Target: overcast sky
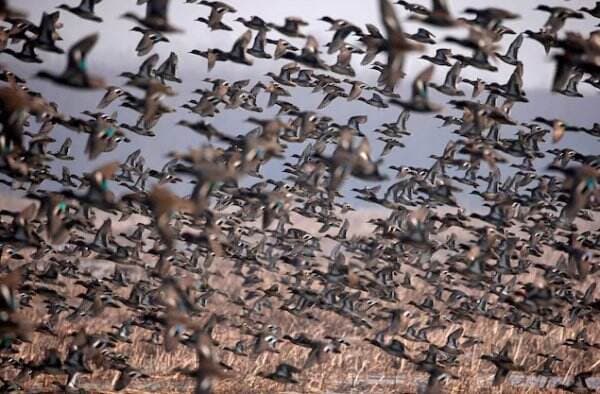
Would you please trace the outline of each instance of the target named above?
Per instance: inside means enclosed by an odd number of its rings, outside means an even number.
[[[190,70],[204,76],[206,68],[205,60],[186,53],[193,49],[205,49],[211,47],[229,49],[235,38],[246,28],[234,20],[237,16],[249,17],[256,14],[268,21],[281,24],[286,16],[299,16],[311,24],[303,29],[306,33],[314,35],[322,45],[330,40],[332,33],[327,31],[328,24],[317,20],[323,16],[343,18],[363,28],[367,22],[381,26],[377,0],[233,0],[227,1],[239,12],[226,15],[223,21],[235,29],[231,32],[221,31],[211,32],[206,25],[194,20],[201,16],[207,17],[210,10],[207,6],[186,3],[182,0],[172,0],[170,6],[170,14],[174,24],[185,29],[185,34],[173,34],[169,36],[171,43],[157,45],[154,50],[164,58],[172,50],[182,55],[181,70],[185,75]],[[97,13],[106,21],[102,24],[87,21],[63,11],[60,18],[66,26],[60,31],[64,39],[65,46],[87,33],[101,32],[100,41],[91,56],[93,63],[103,69],[133,67],[140,62],[133,52],[140,34],[128,30],[133,26],[131,21],[119,18],[124,12],[131,11],[143,14],[145,6],[136,6],[136,0],[104,0],[96,6]],[[468,7],[482,8],[487,6],[506,7],[522,16],[519,20],[506,21],[506,25],[518,32],[528,29],[535,30],[542,26],[549,14],[533,10],[539,2],[526,0],[451,0],[451,10],[458,16],[468,16],[461,12]],[[540,43],[526,39],[521,50],[520,57],[526,65],[524,78],[526,87],[547,88],[552,70],[551,58],[546,57]],[[256,69],[271,70],[276,66],[284,64],[287,60],[256,60],[252,69],[229,63],[218,63],[212,73],[233,72],[241,75],[256,76]],[[38,21],[43,10],[51,10],[63,1],[75,6],[80,0],[25,0],[12,3],[28,10],[33,21]],[[588,16],[584,20],[569,19],[565,28],[588,33],[600,21]],[[489,78],[506,78],[513,68],[499,63],[500,73],[490,73],[470,68],[464,69],[464,77],[474,72]],[[581,1],[545,0],[543,4],[556,5],[567,5],[575,9],[584,5],[592,6],[594,1]],[[439,29],[428,27],[441,42],[447,35],[464,35],[464,31],[453,29]],[[44,59],[57,66],[61,65],[63,60],[59,55],[43,54]],[[419,25],[406,19],[403,23],[406,33],[416,32]],[[360,77],[374,82],[375,72],[364,72]],[[515,36],[506,35],[501,43],[505,49]],[[404,20],[409,13],[397,5],[397,13]],[[302,46],[304,39],[288,39],[298,46]],[[280,33],[273,31],[268,36],[278,38]],[[413,0],[429,7],[429,1]],[[409,69],[414,64],[412,56],[408,64]],[[354,62],[358,66],[358,56]],[[355,37],[348,42],[355,42]]]
[[[167,100],[168,104],[177,107],[189,100],[194,89],[209,87],[202,80],[207,77],[234,80],[250,78],[253,84],[259,80],[266,81],[265,72],[278,70],[287,60],[255,60],[252,67],[220,61],[211,72],[207,74],[206,59],[187,53],[193,49],[221,48],[229,51],[233,42],[246,29],[234,18],[258,15],[268,21],[281,24],[286,16],[299,16],[311,24],[302,30],[316,37],[323,46],[332,36],[327,24],[318,20],[324,16],[346,19],[363,28],[366,22],[381,26],[377,0],[228,0],[237,10],[237,14],[227,14],[223,21],[234,28],[233,32],[219,31],[211,32],[206,25],[195,21],[200,16],[208,17],[210,8],[196,4],[187,4],[182,0],[171,0],[170,10],[171,23],[184,29],[186,33],[169,35],[170,43],[158,43],[152,53],[159,53],[161,63],[172,50],[179,55],[179,74],[185,83],[173,85],[179,96]],[[123,71],[135,71],[146,57],[138,57],[133,50],[142,35],[129,30],[136,24],[119,16],[128,10],[143,15],[146,6],[136,6],[136,0],[104,0],[96,6],[96,12],[106,21],[100,24],[85,20],[62,10],[60,20],[65,24],[60,33],[64,39],[58,44],[65,49],[87,33],[100,32],[100,40],[88,59],[90,72],[102,75],[110,84],[121,85],[126,81],[116,76]],[[598,92],[580,83],[580,91],[587,97],[575,99],[549,93],[554,67],[551,56],[546,56],[541,44],[526,38],[519,55],[524,64],[524,82],[531,104],[515,104],[513,114],[519,121],[529,121],[538,115],[561,118],[568,122],[586,126],[600,119],[597,113],[600,103]],[[165,161],[164,154],[173,149],[182,150],[205,142],[204,138],[174,125],[181,118],[200,120],[180,108],[176,114],[165,115],[156,128],[159,138],[153,139],[132,135],[132,142],[92,162],[82,161],[82,168],[88,170],[112,158],[122,158],[138,147],[149,153],[148,162],[156,167]],[[42,68],[57,72],[63,69],[66,59],[64,55],[38,51],[44,61],[43,65],[24,64],[4,55],[0,62],[28,80],[30,87],[41,92],[50,100],[56,101],[64,112],[76,115],[86,109],[94,109],[104,92],[85,92],[68,89],[31,77]],[[414,134],[403,141],[408,148],[396,150],[386,159],[386,165],[431,165],[430,153],[439,153],[449,138],[457,138],[447,129],[439,129],[431,116],[413,115],[408,125]],[[504,22],[517,32],[527,29],[538,30],[549,14],[534,9],[538,2],[521,0],[456,0],[449,2],[455,16],[467,16],[461,12],[467,7],[504,6],[521,15],[519,20]],[[399,109],[378,110],[356,101],[337,100],[319,114],[330,115],[341,124],[351,115],[368,114],[370,121],[363,129],[372,130],[382,123],[391,121],[397,116]],[[252,127],[243,121],[254,113],[239,111],[224,111],[209,121],[225,132],[234,135],[247,132]],[[80,0],[13,0],[12,4],[28,11],[31,20],[38,24],[42,11],[51,11],[63,1],[76,6]],[[598,141],[581,133],[570,133],[559,145],[563,147],[572,146],[587,154],[600,152]],[[505,83],[514,67],[498,62],[499,73],[492,73],[467,67],[462,73],[462,77],[482,77],[487,81]],[[323,94],[312,94],[306,88],[295,88],[290,100],[305,110],[315,110]],[[427,64],[411,54],[406,65],[408,80],[402,82],[399,92],[405,96],[415,73]],[[565,29],[589,33],[599,21],[587,15],[583,20],[568,19]],[[357,72],[357,77],[374,86],[378,74],[359,64],[361,55],[353,57],[353,65]],[[447,35],[465,37],[465,31],[458,29],[438,29],[429,27],[440,44]],[[592,6],[595,1],[575,1],[545,0],[546,4],[573,7]],[[399,6],[395,6],[406,32],[414,33],[420,25],[405,20],[409,14]],[[133,122],[137,115],[115,104],[106,111],[119,110],[119,121]],[[74,154],[83,152],[85,138],[74,138]],[[434,80],[441,83],[448,68],[437,67]],[[376,158],[383,146],[370,134]],[[515,36],[505,36],[501,43],[503,52]],[[502,135],[507,138],[516,132],[516,128],[503,128]],[[277,108],[265,109],[261,117],[273,117]],[[442,103],[449,99],[434,92],[431,97]],[[301,48],[305,39],[287,39]],[[327,63],[332,64],[336,57],[323,54]],[[73,134],[62,130],[56,130],[57,137]],[[454,52],[468,54],[464,49],[452,47]],[[281,37],[273,30],[267,34],[272,38]],[[356,37],[349,37],[348,42],[357,44]],[[431,55],[439,45],[428,47]],[[413,0],[429,7],[430,2]],[[447,107],[445,113],[459,114]],[[385,61],[385,54],[380,54],[378,60]],[[263,97],[258,102],[263,105],[267,99]],[[461,85],[468,93],[471,88]],[[276,173],[278,167],[268,173]],[[292,146],[293,151],[301,146]]]

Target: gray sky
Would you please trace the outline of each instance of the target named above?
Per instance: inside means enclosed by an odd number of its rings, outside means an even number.
[[[220,31],[210,32],[207,25],[193,21],[200,16],[208,16],[210,8],[196,4],[187,4],[182,0],[171,0],[170,10],[172,23],[185,29],[185,34],[169,34],[170,43],[156,44],[153,53],[159,53],[161,63],[172,50],[179,55],[179,74],[185,84],[173,84],[179,96],[167,99],[169,105],[177,107],[189,100],[194,89],[209,87],[202,80],[207,77],[234,80],[250,78],[252,84],[259,80],[266,81],[265,72],[278,70],[288,60],[282,59],[277,61],[254,59],[253,67],[221,62],[208,74],[205,59],[189,54],[189,50],[216,47],[228,49],[245,28],[234,18],[258,15],[265,20],[281,24],[286,16],[299,16],[311,24],[302,30],[317,37],[322,46],[331,39],[332,33],[327,31],[328,24],[317,20],[323,16],[344,18],[363,28],[366,22],[381,26],[377,0],[232,0],[226,1],[238,9],[236,14],[227,14],[223,21],[233,27],[233,32]],[[90,72],[101,75],[111,84],[121,85],[126,81],[116,76],[123,71],[135,71],[145,57],[138,57],[133,51],[141,35],[130,30],[135,23],[119,17],[128,10],[143,15],[145,6],[136,6],[135,0],[104,0],[95,7],[97,12],[106,22],[99,24],[81,19],[67,12],[60,12],[64,28],[59,31],[65,40],[58,44],[65,49],[85,34],[100,32],[100,40],[88,59]],[[600,121],[597,111],[600,103],[597,92],[581,83],[579,88],[586,98],[574,99],[548,93],[554,68],[551,56],[546,56],[541,45],[526,38],[519,54],[525,65],[524,72],[525,88],[531,100],[530,104],[516,104],[512,113],[519,121],[529,121],[538,115],[561,118],[568,122],[589,126],[594,121]],[[181,118],[200,119],[180,108],[177,113],[164,115],[155,130],[159,136],[153,139],[131,135],[132,144],[126,144],[110,154],[104,154],[93,162],[81,161],[82,169],[88,170],[113,158],[120,159],[140,146],[147,155],[147,163],[158,166],[165,161],[164,153],[174,149],[181,150],[204,143],[203,138],[174,124]],[[31,77],[41,69],[61,71],[66,63],[66,56],[38,51],[45,63],[41,65],[24,64],[5,56],[1,62],[20,75],[28,78],[29,86],[58,103],[62,111],[75,115],[86,109],[94,109],[104,91],[85,92],[68,89]],[[438,129],[439,122],[430,117],[414,114],[408,124],[413,134],[403,141],[408,148],[396,150],[386,158],[386,165],[431,165],[430,153],[439,153],[449,138],[457,138],[449,129]],[[331,116],[341,124],[351,115],[369,114],[369,123],[362,128],[369,136],[376,158],[383,147],[370,132],[384,122],[392,121],[399,113],[399,108],[378,110],[357,101],[349,103],[339,99],[319,113]],[[500,3],[492,0],[457,0],[449,2],[456,16],[466,16],[460,12],[469,6],[480,7],[490,6],[505,7],[522,15],[522,19],[504,23],[518,32],[527,29],[537,30],[547,18],[548,13],[533,11],[538,1],[508,0]],[[252,127],[243,121],[254,113],[242,111],[223,111],[216,117],[208,120],[223,131],[234,135],[247,132]],[[38,24],[42,10],[51,10],[64,1],[76,6],[80,0],[27,0],[12,2],[28,12],[31,20]],[[583,153],[599,153],[599,142],[582,133],[570,133],[559,143],[559,147],[575,147]],[[463,77],[482,77],[488,82],[505,82],[514,67],[498,62],[499,73],[492,73],[468,67],[461,72]],[[304,110],[315,110],[323,94],[312,94],[306,88],[294,88],[290,100]],[[405,96],[415,74],[427,64],[411,54],[406,65],[407,78],[398,91]],[[584,20],[568,20],[565,29],[589,33],[599,21],[587,15]],[[353,62],[358,78],[374,86],[378,74],[359,64],[361,55],[354,57]],[[448,34],[464,38],[465,30],[430,28],[440,43]],[[584,5],[592,6],[595,1],[577,1],[543,0],[547,4],[578,8]],[[397,12],[407,33],[416,32],[419,25],[405,20],[409,14],[397,5]],[[119,121],[133,122],[137,115],[114,104],[107,111],[119,110]],[[73,153],[82,153],[86,139],[75,137]],[[447,68],[436,67],[435,81],[443,81]],[[278,108],[270,108],[258,116],[265,118],[274,116]],[[517,129],[503,127],[502,137],[511,137]],[[432,91],[434,101],[445,103],[449,99]],[[506,36],[501,43],[504,51],[514,36]],[[268,175],[276,173],[281,163],[272,163]],[[73,134],[62,130],[56,130],[56,139]],[[301,48],[305,39],[287,39]],[[336,57],[323,54],[327,63],[332,64]],[[267,35],[273,39],[281,36],[273,30]],[[468,54],[464,49],[453,47],[453,52]],[[263,95],[258,104],[265,104],[267,98]],[[292,144],[292,152],[303,147]],[[350,37],[347,41],[356,44],[356,37]],[[447,107],[445,113],[459,114]],[[427,53],[433,54],[435,48],[431,45]],[[385,54],[380,54],[378,60],[385,61]],[[429,1],[416,1],[429,7]],[[468,93],[469,86],[462,85]],[[363,95],[370,98],[370,91]]]
[[[169,36],[171,43],[157,45],[154,50],[164,58],[172,50],[181,55],[181,73],[186,74],[190,73],[204,77],[206,72],[206,60],[187,54],[192,49],[205,49],[211,47],[229,48],[235,39],[246,28],[233,20],[240,15],[246,18],[252,15],[258,15],[269,22],[282,23],[285,16],[300,16],[311,24],[303,30],[315,36],[322,45],[330,40],[332,33],[327,31],[328,24],[317,20],[324,15],[346,19],[363,28],[367,22],[381,26],[377,0],[228,0],[239,12],[225,15],[224,22],[235,28],[233,32],[217,31],[211,32],[206,25],[194,20],[201,16],[207,17],[210,8],[196,4],[189,4],[181,0],[172,0],[170,7],[170,15],[175,24],[185,29],[185,34],[173,34]],[[128,10],[143,14],[145,6],[136,6],[135,0],[104,0],[96,6],[97,13],[106,21],[102,24],[86,21],[66,12],[61,12],[61,19],[66,25],[61,31],[65,46],[85,34],[97,31],[101,33],[100,41],[89,60],[100,69],[135,67],[139,62],[134,52],[140,33],[128,31],[133,25],[131,21],[118,17]],[[541,2],[525,0],[454,0],[449,2],[456,16],[467,16],[461,12],[469,6],[482,8],[488,6],[505,7],[521,15],[521,19],[505,22],[507,26],[518,32],[527,29],[537,30],[546,20],[548,13],[532,10]],[[519,55],[525,64],[525,86],[532,88],[546,88],[553,68],[550,58],[545,56],[541,45],[531,40],[525,40]],[[286,60],[256,60],[252,69],[229,63],[218,63],[212,73],[233,73],[242,76],[257,76],[257,70],[268,71],[284,64]],[[80,0],[24,0],[14,3],[28,10],[33,21],[38,21],[42,11],[51,9],[64,2],[75,6]],[[500,73],[493,73],[467,68],[463,73],[465,77],[476,74],[489,79],[505,80],[512,70],[511,66],[499,63]],[[564,29],[590,32],[599,21],[587,16],[584,20],[569,19]],[[594,1],[582,1],[544,0],[543,3],[551,5],[566,5],[572,8],[578,8],[583,5],[592,6]],[[461,36],[465,32],[455,29],[440,29],[428,27],[437,36],[438,42],[450,34]],[[371,71],[360,73],[359,56],[353,60],[360,77],[371,83],[376,79],[376,73]],[[64,60],[58,55],[45,53],[43,57],[51,65],[59,67]],[[419,25],[404,19],[403,25],[406,32],[415,32]],[[397,5],[399,18],[406,19],[409,13]],[[514,37],[506,35],[501,44],[505,49]],[[288,39],[301,48],[304,39]],[[407,65],[409,70],[417,64],[412,56]],[[271,31],[269,37],[280,37],[279,32]],[[429,7],[429,1],[413,0]],[[336,58],[324,56],[331,62]]]

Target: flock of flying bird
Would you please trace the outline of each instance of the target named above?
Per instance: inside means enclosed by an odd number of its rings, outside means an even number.
[[[210,73],[223,61],[250,66],[257,59],[286,59],[281,69],[257,81],[207,78],[210,87],[194,90],[199,97],[176,110],[166,102],[186,85],[178,76],[178,55],[174,51],[162,64],[152,49],[184,31],[168,18],[169,0],[136,0],[147,12],[123,14],[141,36],[135,52],[146,57],[136,72],[124,72],[122,86],[108,86],[87,58],[102,35],[87,35],[66,48],[59,33],[68,14],[105,27],[101,11],[110,1],[82,0],[78,6],[62,5],[43,13],[39,24],[0,0],[0,58],[13,57],[20,62],[41,63],[40,51],[67,58],[65,70],[40,70],[36,76],[89,95],[103,89],[97,109],[78,114],[65,113],[52,99],[32,90],[17,69],[2,68],[0,95],[0,182],[33,201],[20,211],[0,210],[0,305],[2,392],[19,391],[37,376],[51,375],[60,391],[83,392],[78,378],[99,369],[115,371],[114,391],[152,377],[129,360],[133,332],[144,332],[145,341],[170,352],[180,346],[194,350],[196,368],[174,371],[196,379],[194,393],[210,393],[216,378],[235,376],[235,369],[221,360],[224,353],[252,359],[287,345],[311,349],[306,360],[282,360],[274,371],[260,371],[259,377],[295,385],[330,353],[343,354],[358,345],[354,339],[330,335],[322,339],[271,323],[273,315],[327,327],[329,315],[335,315],[370,345],[430,376],[423,391],[433,394],[458,377],[454,371],[483,340],[468,333],[467,324],[495,322],[540,337],[554,328],[583,324],[583,329],[560,345],[583,357],[600,353],[600,344],[589,340],[584,326],[597,324],[600,308],[596,287],[600,241],[598,226],[600,156],[581,154],[569,148],[544,150],[546,139],[558,144],[566,133],[577,133],[598,146],[600,125],[566,124],[558,119],[536,118],[519,121],[510,116],[513,106],[528,103],[519,51],[525,38],[539,42],[555,64],[552,93],[580,98],[579,82],[600,89],[600,30],[585,34],[562,30],[568,19],[600,18],[600,3],[579,9],[538,5],[536,10],[549,14],[546,23],[535,31],[514,32],[508,25],[521,16],[502,8],[467,8],[468,18],[455,17],[444,0],[433,0],[431,8],[403,1],[378,0],[382,30],[370,23],[365,28],[335,17],[322,17],[333,37],[324,47],[304,31],[308,22],[291,16],[280,25],[255,16],[231,18],[237,9],[221,1],[185,1],[207,7],[208,16],[196,19],[211,30],[231,31],[234,22],[247,28],[230,49],[207,48],[190,52],[205,59]],[[206,143],[187,152],[169,152],[169,161],[160,169],[149,168],[139,148],[120,162],[102,162],[102,155],[176,123],[206,137]],[[413,111],[437,118],[455,132],[441,154],[431,154],[432,167],[392,166],[386,169],[383,156],[402,155],[403,138],[418,126],[408,121]],[[537,370],[514,361],[511,340],[480,358],[496,368],[492,385],[503,384],[512,370],[549,377],[563,360],[550,348]],[[401,113],[397,120],[370,131],[363,129],[368,116],[356,115],[342,122],[318,112],[335,100],[355,101]],[[354,190],[357,198],[378,206],[390,216],[369,220],[373,233],[352,236],[348,214],[355,209],[341,193],[341,185],[351,179],[379,184]],[[52,130],[64,128],[87,140],[84,156],[100,165],[93,172],[78,174],[70,163],[81,155],[71,151],[72,137],[56,142]],[[232,110],[249,112],[250,132],[234,136],[215,128],[208,119]],[[496,72],[499,61],[515,68],[506,84],[460,78],[464,68]],[[305,89],[323,97],[317,109],[305,109],[292,102],[291,88]],[[598,370],[594,364],[560,387],[576,393],[593,392],[586,381]],[[360,64],[380,73],[375,87],[356,79],[352,58],[361,55]],[[456,197],[470,191],[490,210],[485,214],[467,213]],[[114,272],[100,277],[81,268],[80,260],[114,262]],[[139,114],[136,124],[119,123],[116,113],[97,112],[118,105]],[[240,333],[238,343],[220,344],[212,334],[223,327]],[[426,27],[459,28],[466,36],[437,38]],[[282,179],[271,179],[262,174],[264,163],[280,160]],[[39,359],[25,359],[19,351],[37,335]],[[43,346],[45,337],[61,337],[68,344],[65,352]],[[414,35],[403,31],[399,14],[422,25]],[[241,279],[241,290],[213,285],[218,278]],[[375,134],[385,145],[379,159],[374,159],[369,142]],[[406,99],[395,92],[404,79],[412,79],[412,95]],[[405,58],[421,54],[414,77],[404,68]],[[448,329],[446,344],[432,343],[427,334]],[[434,102],[427,93],[431,88],[450,98],[446,104]],[[114,222],[136,223],[129,232],[113,233]],[[319,224],[317,232],[302,230],[294,218]],[[443,84],[432,83],[433,73],[448,68]],[[110,321],[111,331],[96,331],[93,321]],[[80,324],[83,329],[63,334],[57,326]],[[498,44],[506,34],[516,37],[504,52]],[[182,110],[195,115],[197,122],[175,119]],[[441,46],[444,41],[465,49],[461,55]],[[461,116],[438,114],[444,106],[456,109]],[[279,108],[276,117],[260,117],[270,106]],[[387,191],[381,190],[392,169],[396,174]],[[188,196],[176,194],[186,182],[192,185]],[[141,270],[140,279],[131,278],[132,267]],[[296,143],[301,154],[285,154]],[[112,321],[115,308],[125,320]],[[333,63],[324,60],[326,55],[338,56]],[[85,291],[72,298],[73,288]]]

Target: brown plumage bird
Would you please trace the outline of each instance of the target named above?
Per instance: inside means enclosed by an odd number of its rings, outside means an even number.
[[[388,50],[387,76],[386,86],[392,90],[401,77],[402,79],[404,62],[406,53],[413,51],[419,51],[423,49],[423,46],[407,39],[403,31],[394,9],[389,0],[380,0],[380,13],[387,37]]]
[[[600,197],[600,190],[599,186],[600,178],[600,172],[596,168],[585,165],[580,166],[564,168],[551,165],[550,170],[561,172],[565,175],[565,179],[563,183],[563,187],[567,194],[567,200],[565,205],[560,214],[560,222],[564,224],[571,224],[574,220],[581,209],[586,207],[592,197],[597,202]]]
[[[181,198],[163,186],[155,186],[148,195],[148,199],[154,218],[155,224],[162,239],[165,243],[168,249],[172,249],[174,245],[175,235],[174,230],[169,223],[173,214],[180,211],[187,212],[193,212],[196,206],[189,200]]]

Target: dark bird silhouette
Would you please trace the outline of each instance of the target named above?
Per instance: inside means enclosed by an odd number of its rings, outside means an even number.
[[[89,53],[97,43],[99,36],[98,34],[93,34],[83,38],[74,44],[70,49],[67,55],[67,68],[60,74],[52,74],[43,70],[36,75],[41,78],[48,79],[59,84],[77,88],[88,89],[96,89],[104,86],[104,82],[102,78],[94,76],[88,74],[88,67],[86,59]]]

